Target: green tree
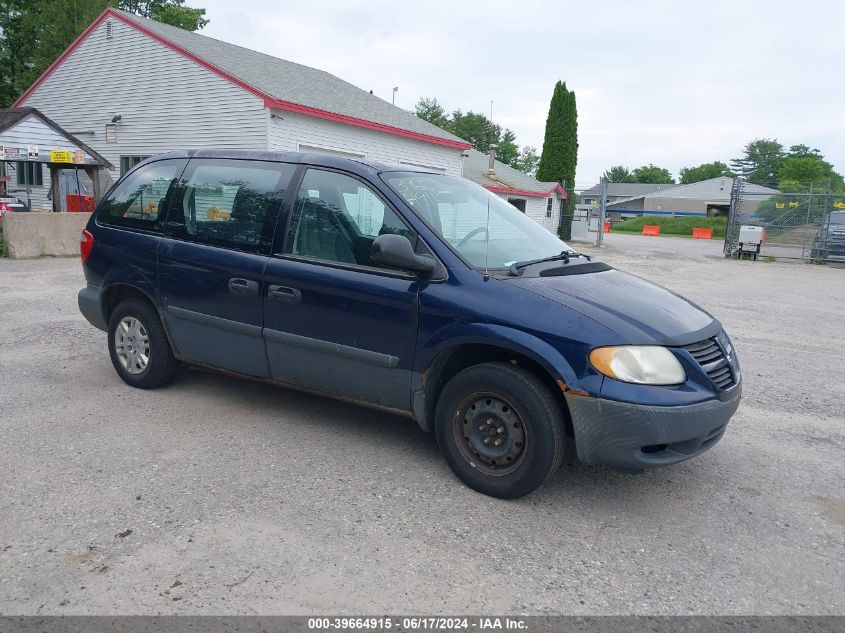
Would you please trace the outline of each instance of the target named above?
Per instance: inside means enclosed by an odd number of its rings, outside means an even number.
[[[620,165],[613,166],[608,170],[604,172],[603,177],[607,182],[614,183],[627,183],[632,182],[632,178],[631,173],[627,167]]]
[[[449,119],[444,109],[436,98],[429,98],[421,97],[415,107],[415,112],[416,116],[443,129],[448,129]]]
[[[685,167],[680,170],[680,184],[689,184],[723,176],[729,177],[732,176],[728,165],[720,161],[713,161],[715,162],[702,164],[696,167]]]
[[[565,182],[570,189],[574,183],[577,161],[578,144],[577,133],[577,109],[575,93],[567,89],[565,82],[559,80],[555,86],[550,104],[549,112],[546,123],[543,147],[536,175],[538,180],[549,182]]]
[[[731,170],[736,174],[745,178],[752,183],[771,186],[779,182],[779,172],[785,158],[783,145],[775,139],[756,139],[745,145],[743,157],[731,160]]]
[[[813,191],[823,191],[830,187],[831,191],[838,192],[845,190],[845,184],[841,175],[835,172],[832,165],[823,159],[820,153],[812,154],[806,154],[790,155],[784,160],[779,172],[778,188],[783,191],[795,192],[806,191],[812,185]]]
[[[536,149],[527,147],[520,149],[515,133],[509,129],[504,129],[492,122],[483,114],[470,111],[465,113],[459,109],[448,115],[436,98],[422,97],[415,106],[415,115],[469,142],[479,151],[489,153],[492,144],[497,145],[496,156],[498,161],[530,174],[536,170],[537,164]]]
[[[516,135],[511,129],[505,129],[502,133],[497,142],[496,157],[501,162],[513,166],[513,163],[519,158],[520,150],[516,142]]]
[[[809,146],[802,144],[790,146],[787,156],[789,157],[797,157],[814,156],[822,159],[824,158],[818,148],[810,148]]]
[[[204,18],[206,11],[204,9],[185,6],[185,0],[111,0],[110,4],[116,5],[121,9],[143,17],[148,18],[187,30],[194,31],[201,29],[208,24],[208,20]]]
[[[520,150],[518,158],[511,164],[512,167],[532,176],[536,173],[540,158],[535,147],[525,146]]]
[[[545,130],[543,148],[536,174],[537,180],[549,182],[554,181],[562,183],[567,189],[573,189],[577,163],[578,142],[577,133],[577,106],[575,92],[567,89],[565,82],[559,80],[555,86],[551,100]],[[571,235],[572,216],[575,203],[575,196],[569,196],[565,204],[558,229],[558,234],[564,239],[569,239]]]
[[[630,182],[638,183],[661,184],[674,184],[675,181],[668,169],[649,164],[635,169],[631,173],[631,178]]]
[[[447,130],[469,142],[479,151],[488,153],[491,143],[496,143],[500,137],[501,129],[489,120],[485,115],[471,111],[464,113],[460,110],[455,110],[452,114]]]
[[[107,6],[111,6],[189,30],[197,30],[209,23],[204,17],[205,9],[187,7],[184,0],[81,0],[77,1],[61,0],[0,0],[0,107],[9,107]]]

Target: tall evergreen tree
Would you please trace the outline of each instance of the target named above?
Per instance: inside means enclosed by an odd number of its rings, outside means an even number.
[[[575,92],[567,89],[565,82],[558,81],[555,86],[550,105],[545,131],[544,142],[536,177],[540,181],[554,181],[564,183],[570,190],[574,185],[577,160],[578,143],[577,136],[577,110]],[[570,195],[565,206],[566,214],[561,218],[560,235],[567,240],[571,233],[571,216],[576,197]]]

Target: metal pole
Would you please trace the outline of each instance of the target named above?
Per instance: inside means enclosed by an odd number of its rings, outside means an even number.
[[[596,246],[601,247],[603,243],[604,226],[606,214],[607,196],[608,186],[606,178],[602,178],[601,195],[601,199],[599,213],[599,221],[598,232],[596,240]]]
[[[807,205],[805,222],[804,235],[802,246],[802,260],[807,260],[807,238],[810,231],[810,223],[811,209],[813,198],[813,184],[811,180],[809,184],[809,190],[807,200]]]
[[[51,182],[52,196],[52,212],[61,212],[60,176],[58,166],[50,162],[48,165]],[[31,202],[30,204],[30,211],[31,209]]]

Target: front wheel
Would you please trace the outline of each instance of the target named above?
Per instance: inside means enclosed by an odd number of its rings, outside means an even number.
[[[533,374],[520,368],[502,363],[485,363],[462,370],[449,381],[438,399],[435,418],[435,429],[438,442],[448,464],[459,478],[471,488],[488,495],[501,498],[515,498],[528,494],[542,484],[561,464],[563,453],[563,423],[561,409],[548,390]]]
[[[129,299],[119,304],[112,313],[108,326],[108,345],[112,363],[119,376],[130,386],[145,389],[158,387],[170,381],[175,371],[177,362],[174,358],[162,324],[154,308],[146,302],[136,299]]]

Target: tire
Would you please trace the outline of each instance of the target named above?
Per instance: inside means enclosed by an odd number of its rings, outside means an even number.
[[[468,368],[455,375],[445,386],[438,399],[435,414],[435,431],[438,443],[450,468],[470,488],[487,495],[505,499],[521,497],[533,491],[558,469],[562,461],[564,435],[563,412],[547,388],[532,374],[518,367],[502,363],[485,363]]]
[[[142,389],[156,388],[170,382],[178,364],[173,355],[164,328],[155,309],[147,302],[137,299],[130,299],[120,303],[112,312],[108,326],[108,347],[112,363],[120,378],[130,386]]]

